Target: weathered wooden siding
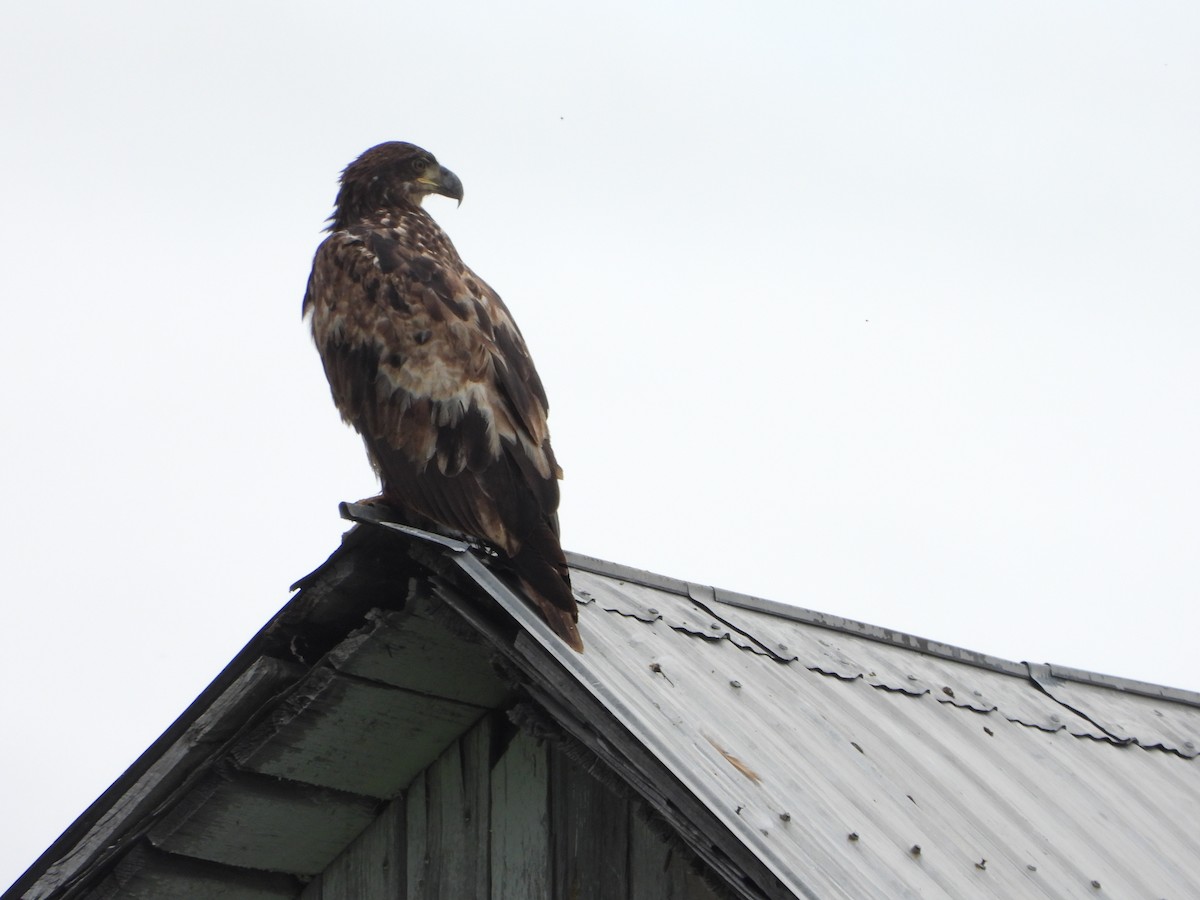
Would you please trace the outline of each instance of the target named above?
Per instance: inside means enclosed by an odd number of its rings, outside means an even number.
[[[582,900],[602,900],[627,897],[629,883],[630,803],[618,796],[560,752],[550,752],[553,848],[555,896]]]
[[[548,802],[549,773],[547,749],[523,733],[517,733],[492,771],[491,796],[492,801],[490,858],[491,862],[491,898],[525,897],[535,900],[552,897],[550,886],[551,851]]]
[[[415,779],[408,793],[407,819],[410,838],[408,846],[408,897],[488,897],[488,866],[487,853],[490,809],[489,782],[490,756],[489,750],[490,720],[486,718],[459,740],[450,745],[435,762]]]
[[[687,855],[656,834],[639,814],[630,816],[630,867],[628,900],[721,900],[722,895],[710,888],[702,876],[688,860]]]
[[[404,800],[400,799],[390,803],[377,818],[323,873],[310,883],[301,896],[301,900],[359,900],[363,898],[404,898],[406,894],[406,829]]]
[[[551,743],[538,741],[497,715],[487,717],[450,746],[319,876],[308,885],[300,900],[588,900],[720,900],[688,863],[684,852],[674,848],[646,824],[635,803],[621,797]]]

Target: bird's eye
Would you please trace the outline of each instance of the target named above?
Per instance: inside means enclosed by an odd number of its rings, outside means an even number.
[[[430,166],[430,160],[423,158],[417,158],[412,161],[410,165],[413,172],[416,173],[422,173]]]

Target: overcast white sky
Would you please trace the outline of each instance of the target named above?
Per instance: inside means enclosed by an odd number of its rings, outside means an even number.
[[[204,3],[10,3],[0,33],[3,461],[4,654],[0,654],[0,888],[12,881],[186,706],[288,598],[287,585],[322,562],[343,532],[335,504],[376,490],[357,438],[340,423],[298,310],[340,168],[369,145],[390,138],[421,143],[464,180],[466,201],[428,204],[471,266],[501,292],[523,328],[551,397],[555,447],[566,471],[561,518],[567,548],[658,572],[804,606],[1018,660],[1048,661],[1197,690],[1200,410],[1200,8],[1194,3],[654,3],[277,3],[216,0]]]

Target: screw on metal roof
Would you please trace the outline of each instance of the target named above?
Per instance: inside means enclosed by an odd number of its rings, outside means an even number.
[[[670,684],[674,687],[674,682],[666,674],[663,670],[661,664],[657,662],[653,662],[649,664],[649,669],[653,672],[660,675]]]

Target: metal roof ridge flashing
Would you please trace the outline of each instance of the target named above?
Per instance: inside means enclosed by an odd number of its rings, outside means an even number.
[[[687,596],[689,582],[603,559],[572,551],[564,551],[569,567],[681,595]]]
[[[1109,689],[1153,699],[1166,700],[1200,708],[1200,692],[1122,677],[1083,670],[1051,663],[1039,664],[1025,663],[1030,666],[1044,666],[1046,673],[1058,680],[1083,684]]]
[[[438,545],[450,550],[460,553],[473,548],[483,549],[471,542],[428,531],[401,523],[389,518],[381,507],[368,504],[343,502],[338,505],[341,516],[351,522],[385,528],[427,543]]]

